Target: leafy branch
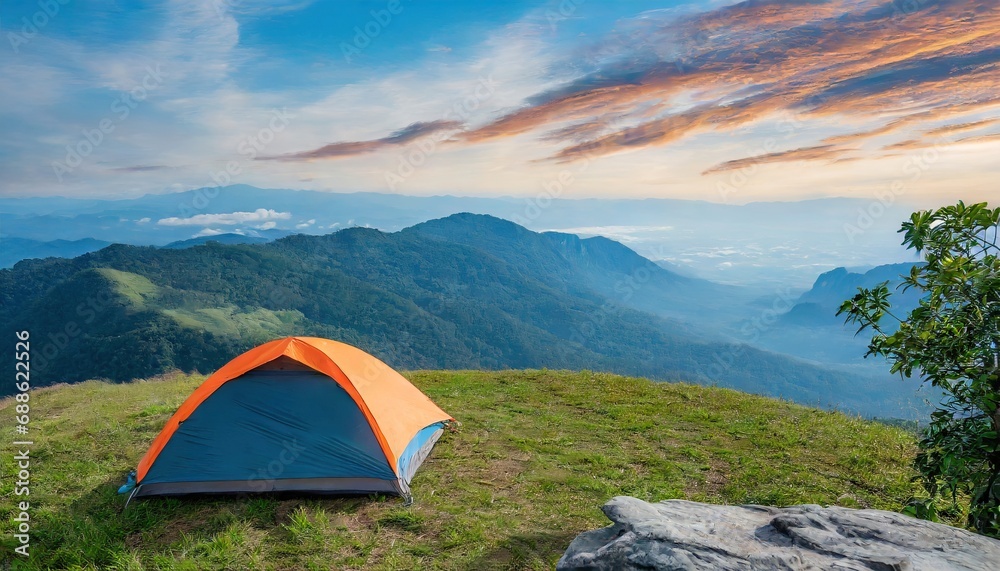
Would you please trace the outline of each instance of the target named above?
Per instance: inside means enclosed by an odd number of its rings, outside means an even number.
[[[1000,249],[997,236],[1000,225],[1000,208],[991,209],[986,203],[966,205],[962,201],[953,206],[914,213],[901,227],[904,245],[921,253],[925,263],[915,265],[903,281],[903,289],[915,288],[924,294],[918,306],[903,318],[892,313],[887,281],[871,289],[859,288],[859,293],[841,305],[837,315],[845,314],[847,323],[859,324],[858,334],[871,327],[873,333],[866,355],[885,356],[891,364],[891,372],[907,377],[915,374],[945,392],[945,399],[940,403],[920,441],[920,451],[914,464],[930,497],[906,509],[912,515],[934,519],[938,500],[947,499],[954,505],[962,498],[969,498],[968,525],[982,533],[1000,537]],[[895,321],[894,331],[881,324],[887,315]]]

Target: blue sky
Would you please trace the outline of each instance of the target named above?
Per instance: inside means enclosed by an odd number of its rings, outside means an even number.
[[[1,195],[126,197],[234,182],[265,187],[416,194],[674,197],[737,203],[836,196],[885,197],[917,204],[992,198],[1000,171],[1000,9],[994,0],[914,0],[905,7],[866,0],[779,0],[759,2],[418,2],[260,2],[245,0],[134,2],[46,0],[5,2],[0,7],[0,126]]]

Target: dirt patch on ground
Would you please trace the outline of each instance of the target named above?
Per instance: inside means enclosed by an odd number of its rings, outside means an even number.
[[[727,476],[729,469],[728,464],[723,461],[713,457],[709,462],[710,468],[706,475],[705,484],[707,493],[715,495],[722,495],[722,491],[728,480]]]
[[[518,457],[514,456],[490,461],[489,469],[487,472],[479,474],[480,478],[476,482],[498,490],[513,489],[516,485],[515,480],[518,476],[526,471],[527,462],[530,458],[529,454],[522,457]]]
[[[143,537],[142,533],[131,534],[126,539],[126,545],[131,548],[138,548],[152,544],[165,547],[172,545],[180,541],[184,535],[193,535],[210,518],[218,511],[216,507],[205,507],[192,514],[186,514],[158,528],[159,533]]]
[[[278,502],[275,508],[275,521],[277,525],[281,525],[290,521],[290,515],[302,504],[297,500],[284,500]]]

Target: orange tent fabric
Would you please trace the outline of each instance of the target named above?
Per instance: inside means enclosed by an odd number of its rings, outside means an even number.
[[[369,422],[380,446],[395,472],[397,461],[416,432],[432,423],[454,420],[400,374],[375,357],[355,347],[335,341],[313,337],[290,337],[266,343],[238,356],[214,373],[191,394],[168,421],[139,463],[135,481],[140,484],[159,454],[183,421],[187,419],[209,396],[225,383],[251,370],[284,356],[331,377],[350,395]]]

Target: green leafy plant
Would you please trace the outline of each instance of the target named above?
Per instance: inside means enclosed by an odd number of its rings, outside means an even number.
[[[1000,208],[990,209],[987,203],[966,205],[962,202],[935,210],[915,212],[901,227],[904,245],[921,253],[925,263],[915,265],[901,287],[919,289],[924,295],[919,305],[904,317],[893,315],[887,281],[872,289],[859,288],[859,293],[843,303],[837,315],[846,314],[848,322],[860,324],[859,333],[870,327],[873,332],[867,355],[884,355],[891,364],[891,371],[907,377],[916,374],[945,394],[921,436],[915,467],[930,498],[909,505],[907,514],[934,520],[941,511],[938,500],[968,501],[968,525],[981,533],[1000,537],[1000,348],[1000,261],[998,243]]]

